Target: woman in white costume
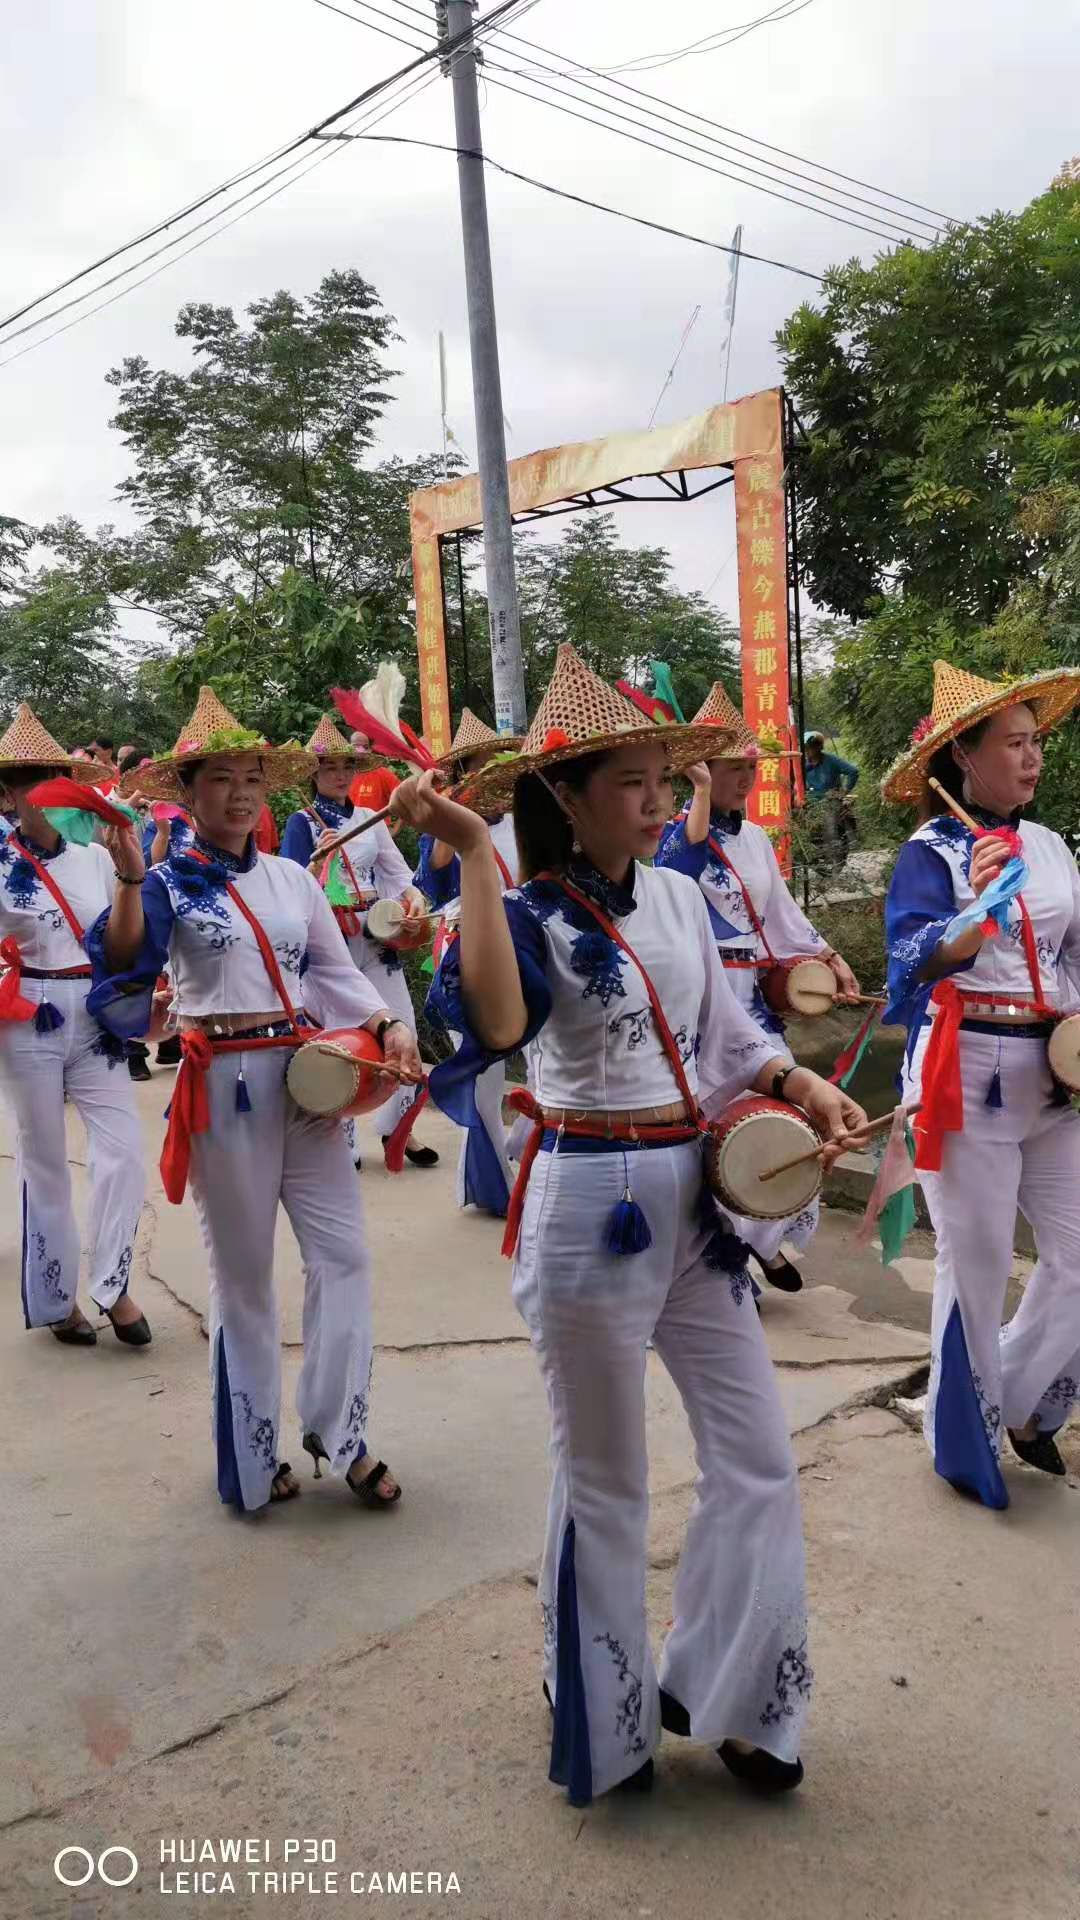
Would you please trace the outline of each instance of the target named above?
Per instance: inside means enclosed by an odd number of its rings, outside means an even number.
[[[120,877],[112,907],[88,936],[99,979],[92,998],[115,1031],[145,1030],[151,992],[167,961],[174,982],[183,1058],[172,1100],[161,1168],[167,1197],[179,1203],[189,1176],[211,1266],[209,1326],[212,1411],[219,1497],[247,1511],[296,1495],[300,1485],[279,1453],[280,1346],[273,1286],[274,1233],[279,1203],[284,1206],[300,1247],[304,1270],[304,1359],[296,1395],[302,1443],[317,1463],[325,1457],[366,1505],[389,1506],[401,1492],[382,1460],[372,1464],[367,1444],[372,1346],[370,1282],[360,1195],[340,1125],[302,1113],[287,1095],[285,1071],[310,1022],[372,1030],[405,1077],[419,1078],[415,1039],[349,958],[329,905],[314,878],[292,862],[257,853],[252,832],[268,793],[310,774],[315,761],[298,747],[271,748],[241,727],[207,688],[171,755],[138,772],[139,788],[153,798],[181,801],[194,817],[195,836],[189,851],[169,855],[146,875],[137,836],[115,832],[110,843]]]
[[[736,997],[764,1031],[782,1041],[785,1022],[767,1005],[761,990],[761,974],[776,961],[805,956],[824,960],[834,972],[841,1002],[859,994],[859,983],[845,961],[819,934],[796,903],[782,875],[769,836],[762,827],[745,819],[745,807],[760,770],[761,747],[721,683],[717,681],[691,724],[722,727],[734,736],[726,750],[685,770],[694,790],[691,801],[667,827],[656,861],[694,878],[704,895],[719,955]],[[819,1222],[817,1201],[796,1215],[777,1221],[733,1220],[736,1231],[752,1250],[771,1285],[794,1293],[802,1289],[802,1273],[780,1251],[785,1240],[801,1251],[807,1247]]]
[[[461,1089],[461,1101],[453,1115],[464,1131],[457,1172],[457,1199],[459,1207],[474,1205],[500,1218],[506,1215],[513,1178],[507,1151],[507,1135],[503,1120],[503,1100],[506,1082],[505,1062],[500,1059]],[[421,835],[415,883],[442,915],[435,953],[439,958],[447,942],[457,937],[460,915],[460,859],[453,848],[429,835]],[[454,741],[437,765],[455,782],[487,765],[495,754],[520,749],[522,738],[498,735],[464,707]],[[504,811],[485,818],[504,893],[517,885],[517,848],[511,812]],[[450,1034],[456,1048],[461,1035]]]
[[[1080,1392],[1080,1118],[1051,1073],[1047,1047],[1060,1011],[1076,1004],[1080,970],[1080,882],[1074,857],[1059,835],[1021,816],[1034,799],[1042,766],[1042,736],[1080,701],[1080,671],[1065,669],[1005,685],[992,683],[938,661],[932,712],[883,783],[886,799],[923,805],[924,820],[900,852],[886,902],[890,1005],[884,1017],[909,1027],[903,1092],[922,1104],[915,1119],[916,1161],[937,1239],[930,1378],[924,1428],[938,1475],[991,1508],[1005,1508],[1009,1497],[999,1461],[1003,1428],[1020,1458],[1052,1475],[1066,1472],[1054,1439]],[[1002,1326],[1018,1206],[1034,1229],[1038,1258],[1014,1318]],[[928,776],[938,780],[978,825],[975,835],[927,787]]]
[[[461,937],[444,958],[433,995],[465,1040],[456,1060],[433,1071],[432,1094],[534,1039],[535,1097],[518,1095],[535,1120],[509,1213],[505,1250],[517,1239],[513,1292],[537,1351],[551,1403],[554,1474],[540,1592],[544,1624],[544,1685],[555,1714],[550,1773],[577,1805],[626,1781],[647,1789],[661,1727],[716,1744],[730,1770],[764,1792],[800,1783],[799,1739],[810,1691],[798,1485],[784,1416],[744,1267],[729,1265],[732,1235],[704,1187],[700,1119],[751,1087],[798,1098],[832,1139],[865,1121],[859,1107],[789,1058],[737,1005],[720,965],[701,892],[681,875],[648,867],[671,809],[670,769],[701,757],[703,728],[656,729],[565,646],[517,764],[478,775],[470,803],[486,812],[512,791],[524,885],[504,898],[488,832],[477,814],[438,796],[428,774],[399,788],[394,809],[459,852],[462,890]],[[695,1438],[701,1477],[674,1590],[674,1621],[656,1678],[645,1608],[647,1489],[644,1378],[650,1340],[680,1390]]]
[[[416,1035],[415,1013],[400,953],[371,939],[364,930],[363,912],[377,900],[394,900],[409,918],[423,911],[423,900],[385,822],[378,823],[343,847],[338,864],[344,899],[333,908],[354,963],[367,977],[383,1002]],[[281,856],[307,868],[314,854],[340,834],[361,824],[369,813],[352,805],[348,792],[357,772],[358,756],[330,718],[324,717],[306,746],[316,759],[310,805],[290,815],[282,835]],[[374,1116],[385,1154],[400,1125],[410,1133],[403,1149],[405,1159],[419,1168],[438,1164],[437,1150],[413,1142],[411,1129],[425,1100],[411,1087],[401,1087],[394,1092]],[[347,1123],[351,1145],[354,1139],[353,1123]]]
[[[102,844],[76,845],[62,837],[27,796],[32,787],[60,773],[94,786],[106,778],[105,768],[70,758],[23,703],[0,742],[0,787],[5,788],[15,820],[0,829],[0,1087],[16,1121],[16,1182],[20,1206],[22,1306],[27,1327],[47,1327],[62,1344],[94,1346],[98,1335],[77,1304],[81,1238],[73,1210],[65,1131],[65,1096],[87,1129],[89,1185],[89,1294],[123,1344],[149,1345],[150,1327],[128,1291],[134,1243],[145,1191],[141,1139],[123,1048],[86,1011],[92,976],[83,937],[113,895],[114,864]]]

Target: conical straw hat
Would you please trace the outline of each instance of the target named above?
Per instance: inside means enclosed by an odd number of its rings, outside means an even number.
[[[711,753],[704,757],[708,760],[719,758],[747,758],[759,755],[761,750],[759,743],[720,681],[715,681],[707,697],[693,719],[693,724],[717,726],[732,732],[732,742],[721,753]]]
[[[663,726],[644,719],[640,710],[586,666],[572,645],[564,644],[558,649],[555,670],[519,753],[505,759],[500,755],[475,776],[470,776],[459,798],[482,811],[508,802],[518,778],[525,772],[540,771],[565,760],[645,741],[661,741],[668,750],[672,771],[678,771],[729,741],[723,729],[692,724]]]
[[[437,762],[438,766],[449,767],[475,753],[488,749],[495,751],[515,751],[522,746],[522,736],[500,735],[478,718],[467,706],[461,712],[458,727],[449,749]]]
[[[41,723],[27,702],[20,702],[10,724],[0,739],[0,775],[4,768],[25,765],[55,767],[65,770],[88,786],[95,786],[115,777],[111,770],[91,760],[76,759],[59,744]]]
[[[202,686],[194,710],[169,755],[153,760],[149,766],[132,769],[118,785],[121,798],[133,792],[153,801],[185,799],[185,791],[178,777],[179,769],[187,763],[217,756],[257,751],[263,762],[269,792],[279,791],[309,780],[318,762],[294,740],[273,748],[258,732],[242,727],[210,687]]]
[[[358,759],[357,752],[343,735],[329,716],[323,716],[307,744],[307,751],[313,753],[321,759],[330,758],[346,758],[354,762]]]
[[[994,682],[967,672],[941,659],[934,662],[934,688],[931,714],[918,723],[912,737],[912,746],[897,758],[881,783],[884,799],[901,803],[917,803],[922,797],[930,761],[940,747],[999,710],[1023,703],[1032,707],[1041,733],[1056,727],[1080,701],[1080,668],[1061,668],[1035,675]]]

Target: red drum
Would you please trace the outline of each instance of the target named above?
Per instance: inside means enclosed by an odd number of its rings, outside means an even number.
[[[373,1071],[385,1058],[382,1048],[366,1029],[329,1030],[304,1043],[291,1058],[286,1075],[287,1088],[295,1103],[306,1112],[326,1117],[341,1118],[357,1116],[381,1107],[393,1091],[393,1085]]]
[[[375,900],[367,912],[363,929],[370,939],[379,945],[398,951],[417,950],[427,945],[429,940],[430,916],[423,914],[408,917],[398,901],[391,899]]]
[[[830,1011],[836,1001],[838,989],[836,976],[826,962],[809,957],[795,957],[777,962],[763,974],[762,991],[767,1004],[775,1013],[811,1017],[820,1016]]]
[[[815,1198],[822,1184],[821,1159],[809,1159],[764,1182],[759,1176],[766,1170],[822,1144],[820,1136],[808,1118],[797,1109],[765,1096],[749,1095],[732,1102],[708,1128],[705,1175],[712,1190],[724,1206],[741,1215],[764,1220],[781,1219],[801,1211]]]
[[[1048,1041],[1048,1058],[1051,1071],[1057,1081],[1071,1092],[1080,1092],[1080,1015],[1073,1014],[1062,1018],[1055,1025]]]

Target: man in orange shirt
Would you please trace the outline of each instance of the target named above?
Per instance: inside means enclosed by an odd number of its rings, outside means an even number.
[[[387,806],[400,780],[389,767],[377,765],[370,751],[370,741],[364,733],[355,730],[351,736],[351,747],[361,758],[361,763],[349,790],[350,799],[354,807],[378,811]],[[389,829],[396,835],[400,825],[399,821],[388,821]]]

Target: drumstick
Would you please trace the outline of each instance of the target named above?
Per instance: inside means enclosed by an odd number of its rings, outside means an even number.
[[[977,823],[935,777],[928,776],[928,785],[945,801],[947,806],[960,821],[974,834],[979,834],[982,830]]]
[[[777,1164],[758,1175],[759,1183],[771,1180],[781,1173],[820,1157],[830,1143],[823,1142],[818,1146]],[[853,1138],[863,1139],[886,1130],[891,1126],[900,1108],[896,1108],[868,1123],[865,1127],[853,1130]],[[905,1109],[908,1117],[919,1111],[919,1105]]]
[[[374,814],[369,816],[361,823],[352,827],[326,846],[314,853],[308,863],[309,869],[320,861],[328,858],[353,838],[387,819],[393,810],[391,804]],[[439,774],[437,783],[445,785],[445,776]]]

